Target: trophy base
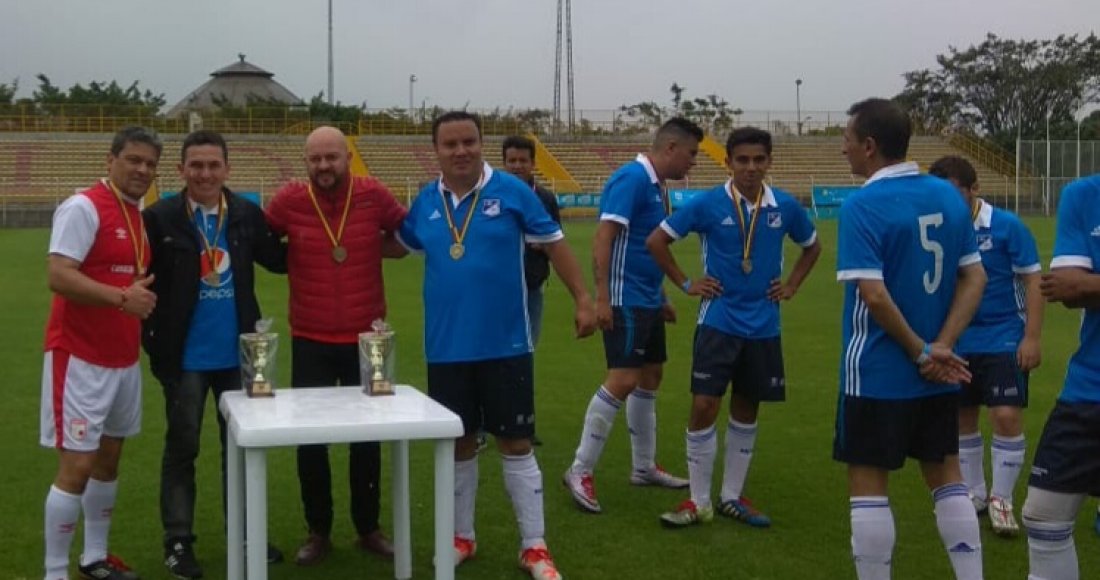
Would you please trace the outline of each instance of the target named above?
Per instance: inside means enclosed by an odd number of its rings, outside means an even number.
[[[371,381],[364,389],[364,393],[370,396],[387,396],[395,394],[394,385],[389,381]]]
[[[251,383],[246,390],[247,397],[252,398],[269,398],[275,396],[274,390],[271,387],[270,383]]]

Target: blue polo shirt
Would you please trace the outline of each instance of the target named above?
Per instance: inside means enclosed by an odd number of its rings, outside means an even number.
[[[743,197],[730,181],[692,198],[661,223],[661,228],[677,241],[692,232],[698,233],[702,247],[704,273],[722,283],[723,293],[719,298],[701,300],[697,323],[736,336],[753,339],[773,338],[780,335],[779,305],[766,296],[772,281],[781,278],[783,266],[783,241],[785,236],[805,248],[816,242],[816,231],[804,208],[791,195],[765,185],[750,254],[753,264],[752,271],[747,275],[742,268],[743,244],[744,239],[735,204],[741,205],[747,231],[753,216],[753,204]]]
[[[619,168],[608,180],[603,190],[600,205],[600,221],[612,221],[624,227],[613,241],[609,271],[610,305],[624,307],[661,308],[663,301],[662,288],[663,274],[645,246],[646,237],[666,218],[665,200],[660,181],[649,160],[645,155],[639,154],[635,160]]]
[[[1026,319],[1026,290],[1019,275],[1038,273],[1041,269],[1036,243],[1029,230],[1015,214],[979,200],[980,206],[974,225],[976,240],[988,279],[979,308],[970,325],[957,342],[957,351],[963,354],[990,353],[1015,353],[1023,336]]]
[[[217,210],[206,210],[191,201],[198,242],[196,248],[200,261],[200,277],[198,287],[198,298],[193,311],[183,349],[182,366],[183,371],[207,371],[238,368],[239,364],[238,325],[235,296],[235,289],[226,236],[226,223],[217,231]],[[213,239],[217,232],[215,270],[219,274],[217,286],[208,284],[204,278],[211,269],[210,261],[204,253],[204,244],[199,233],[201,229],[209,239]],[[228,216],[223,216],[223,222],[228,221]]]
[[[1067,268],[1082,268],[1096,275],[1100,266],[1100,174],[1070,182],[1063,190],[1059,203],[1054,253],[1050,269]],[[1079,347],[1070,359],[1063,388],[1058,400],[1071,403],[1100,403],[1100,310],[1093,309],[1084,311],[1079,337]]]
[[[481,179],[475,189],[460,198],[445,189],[441,179],[435,180],[420,191],[398,233],[399,240],[412,252],[422,254],[425,259],[423,294],[425,326],[425,356],[428,363],[468,362],[517,356],[532,351],[526,303],[527,291],[524,276],[525,243],[552,243],[563,239],[563,233],[527,185],[510,174],[495,171],[485,163]],[[444,203],[450,204],[456,227],[460,229],[469,213],[473,212],[464,242],[465,252],[461,258],[453,259],[449,251],[454,241],[448,225]]]
[[[842,328],[842,357],[840,367],[840,388],[846,396],[882,399],[908,399],[932,396],[958,390],[958,385],[942,385],[925,380],[907,354],[873,319],[858,290],[858,280],[881,280],[911,328],[926,341],[934,341],[946,319],[954,296],[959,268],[981,262],[968,207],[956,189],[948,181],[919,173],[916,163],[902,163],[882,168],[842,204],[839,223],[837,279],[846,283]]]

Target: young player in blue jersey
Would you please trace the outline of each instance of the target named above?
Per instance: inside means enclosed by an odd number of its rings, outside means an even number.
[[[735,130],[726,141],[726,165],[732,176],[729,181],[689,200],[648,236],[647,247],[664,274],[687,294],[702,297],[694,345],[691,386],[692,404],[686,440],[691,497],[672,511],[661,515],[661,523],[670,528],[711,521],[714,511],[711,498],[711,481],[717,449],[716,421],[727,386],[732,384],[725,450],[724,477],[717,512],[756,527],[769,527],[770,519],[743,499],[742,490],[754,450],[759,404],[763,401],[785,401],[785,377],[780,336],[779,301],[791,299],[822,253],[813,224],[797,200],[785,192],[768,186],[763,181],[771,164],[772,141],[770,133],[753,127]],[[701,237],[705,274],[694,282],[680,268],[668,246],[694,231]],[[786,282],[782,281],[784,236],[803,248]]]
[[[1048,301],[1061,303],[1068,308],[1084,309],[1077,350],[1070,359],[1062,391],[1047,421],[1037,447],[1022,516],[1029,540],[1030,580],[1075,580],[1080,577],[1073,535],[1075,521],[1086,495],[1100,496],[1100,173],[1068,184],[1062,191],[1058,209],[1054,254],[1049,273],[1043,275],[1039,290]]]
[[[542,477],[529,440],[534,432],[532,341],[527,316],[523,258],[525,243],[539,243],[574,299],[576,333],[580,338],[595,332],[595,312],[579,267],[561,232],[527,184],[505,172],[495,171],[482,159],[480,121],[475,115],[459,111],[443,114],[433,122],[433,143],[442,175],[419,192],[398,234],[402,245],[426,258],[424,283],[425,353],[429,395],[462,417],[464,432],[455,447],[455,535],[456,565],[476,554],[474,519],[478,474],[476,433],[480,427],[494,436],[503,460],[504,483],[513,504],[521,535],[520,566],[537,580],[561,579],[544,541]]]
[[[1023,465],[1026,447],[1021,411],[1028,403],[1028,373],[1041,363],[1040,343],[1044,302],[1039,289],[1041,267],[1035,241],[1030,231],[1015,214],[993,206],[978,196],[977,172],[969,162],[959,156],[946,156],[932,163],[929,174],[949,180],[960,192],[970,208],[977,242],[988,279],[979,309],[968,328],[959,340],[956,351],[967,360],[973,379],[962,384],[959,415],[959,450],[960,466],[977,513],[987,510],[994,532],[1005,537],[1015,536],[1020,531],[1013,512],[1012,493]],[[993,431],[992,446],[992,490],[987,494],[983,462],[984,444],[979,425],[979,405],[988,406]]]
[[[594,489],[593,472],[620,408],[625,404],[627,425],[631,437],[633,470],[630,478],[631,484],[681,488],[688,486],[687,480],[667,473],[656,462],[656,392],[660,384],[666,352],[664,323],[675,321],[675,311],[667,301],[662,288],[663,274],[645,247],[646,238],[669,213],[669,200],[663,186],[665,179],[683,179],[694,165],[703,131],[687,119],[673,118],[659,127],[649,152],[622,166],[608,180],[601,196],[600,219],[593,245],[598,324],[603,333],[607,372],[603,384],[597,389],[586,410],[580,441],[572,464],[562,477],[576,504],[584,511],[598,513],[602,510]]]
[[[854,174],[869,178],[861,189],[845,199],[839,214],[837,279],[845,284],[841,373],[833,456],[848,466],[853,559],[860,580],[889,579],[896,531],[887,493],[889,473],[902,467],[907,456],[919,460],[925,483],[932,492],[937,526],[958,580],[982,579],[981,545],[977,518],[960,471],[958,456],[958,383],[972,378],[963,360],[951,351],[976,311],[986,282],[968,208],[956,190],[943,179],[919,174],[916,163],[905,162],[911,130],[909,117],[895,104],[885,99],[869,99],[851,106],[842,149]]]

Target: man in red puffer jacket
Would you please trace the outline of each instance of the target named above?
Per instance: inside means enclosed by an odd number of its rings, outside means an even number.
[[[278,191],[265,210],[271,230],[288,240],[289,315],[292,338],[292,388],[359,384],[357,335],[370,329],[372,321],[386,317],[381,261],[384,239],[399,228],[407,212],[376,179],[350,176],[349,165],[351,156],[345,136],[335,127],[321,127],[309,134],[304,151],[309,181],[290,183]],[[327,445],[304,445],[297,449],[297,466],[309,535],[295,556],[299,566],[319,563],[331,549],[330,533],[334,521]],[[351,517],[359,535],[356,546],[390,558],[393,547],[379,529],[380,449],[378,442],[350,444]]]

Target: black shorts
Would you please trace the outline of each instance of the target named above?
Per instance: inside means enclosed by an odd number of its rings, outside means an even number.
[[[428,363],[427,368],[428,393],[430,397],[457,414],[461,418],[466,436],[481,430],[505,439],[529,439],[534,433],[533,359],[530,353],[514,357],[470,362],[444,363]]]
[[[1094,496],[1100,496],[1100,403],[1068,403],[1059,401],[1051,411],[1038,444],[1031,471],[1029,485],[1048,491],[1073,494],[1087,493]]]
[[[603,332],[603,338],[607,368],[639,368],[646,364],[659,364],[665,362],[667,358],[665,339],[665,324],[659,309],[621,307],[612,307],[613,330]]]
[[[929,462],[942,462],[948,456],[958,454],[958,393],[947,393],[924,398],[895,400],[854,397],[842,394],[838,403],[833,454],[835,460],[854,465],[861,465],[893,470],[901,468],[907,457]]]
[[[973,376],[971,382],[962,384],[962,390],[960,394],[960,405],[966,407],[983,405],[988,407],[1007,406],[1026,408],[1028,403],[1028,374],[1021,371],[1018,366],[1015,353],[980,353],[965,356],[969,364],[969,368]]]
[[[754,402],[785,400],[785,380],[781,341],[779,337],[763,339],[749,339],[735,336],[701,324],[696,330],[694,341],[691,380],[691,393],[719,397],[724,396],[727,386],[732,384],[732,393]]]

